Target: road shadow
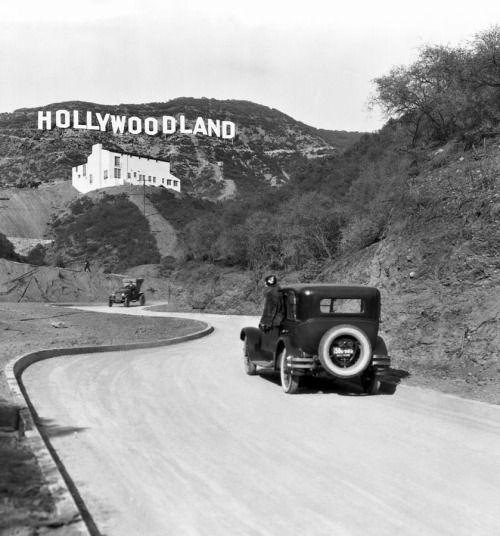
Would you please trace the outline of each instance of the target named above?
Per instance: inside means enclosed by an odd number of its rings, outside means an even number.
[[[359,377],[351,380],[325,378],[319,377],[305,376],[301,378],[299,389],[296,395],[317,394],[336,394],[340,396],[374,396],[365,393],[360,384]],[[409,376],[409,372],[391,369],[387,377],[387,381],[382,381],[379,393],[375,396],[386,395],[394,395],[401,380]],[[267,371],[260,371],[259,376],[281,388],[280,373]]]
[[[88,428],[83,427],[65,426],[60,425],[55,421],[53,419],[41,418],[37,416],[36,423],[39,428],[48,439],[70,435],[73,435],[84,431]]]
[[[29,403],[34,420],[44,441],[46,448],[50,453],[65,483],[77,506],[90,536],[102,536],[92,516],[72,479],[53,445],[50,440],[53,438],[78,433],[87,429],[83,427],[63,426],[58,424],[52,419],[48,419],[40,418],[30,403]]]

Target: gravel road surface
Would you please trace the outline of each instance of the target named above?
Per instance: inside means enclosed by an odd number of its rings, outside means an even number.
[[[22,377],[40,420],[102,535],[276,536],[369,535],[484,536],[500,534],[500,408],[413,388],[399,387],[394,395],[364,396],[346,384],[321,385],[295,395],[284,395],[275,376],[247,376],[244,372],[239,331],[243,325],[257,325],[256,317],[174,314],[204,320],[215,327],[214,333],[202,339],[165,348],[54,358],[31,366]],[[95,307],[86,309],[122,314],[149,314],[141,308]]]

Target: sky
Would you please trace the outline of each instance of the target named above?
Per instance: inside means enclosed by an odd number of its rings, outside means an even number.
[[[368,112],[367,101],[374,90],[373,79],[385,75],[396,65],[408,65],[416,59],[419,47],[425,44],[457,45],[500,22],[499,0],[454,1],[426,0],[407,2],[392,0],[306,0],[302,1],[252,0],[40,0],[0,1],[0,113],[25,107],[34,108],[63,101],[76,100],[105,104],[163,102],[179,97],[199,97],[247,100],[274,108],[311,126],[324,129],[371,132],[381,128],[387,120],[376,111]]]

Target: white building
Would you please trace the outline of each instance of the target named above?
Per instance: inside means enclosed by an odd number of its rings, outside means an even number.
[[[131,153],[119,152],[103,149],[102,144],[93,144],[91,153],[87,159],[87,163],[72,168],[72,184],[79,191],[83,193],[102,188],[123,185],[143,185],[160,187],[160,186],[180,192],[180,180],[170,173],[170,161],[152,158]]]

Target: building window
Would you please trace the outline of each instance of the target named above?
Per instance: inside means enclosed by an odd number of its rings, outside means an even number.
[[[167,185],[171,185],[172,183],[171,179],[167,179]]]
[[[128,179],[132,178],[131,177],[131,173],[129,171],[128,173]]]
[[[83,167],[83,176],[86,176],[86,165],[81,166]]]
[[[153,177],[153,183],[156,183],[156,177]]]
[[[120,167],[120,158],[119,156],[115,156],[114,159],[114,163],[115,167]]]
[[[91,185],[93,181],[93,179],[92,174],[89,175],[89,181]]]
[[[148,176],[148,182],[151,182],[151,176]]]
[[[165,180],[163,177],[162,179],[162,184],[166,183],[165,182]]]
[[[108,179],[108,170],[104,170],[103,175],[104,180]]]
[[[134,178],[138,177],[137,176],[137,172],[134,171]]]
[[[121,177],[121,170],[118,168],[114,168],[114,178],[120,179]]]
[[[177,187],[178,185],[178,181],[176,180],[174,180],[174,186]]]

